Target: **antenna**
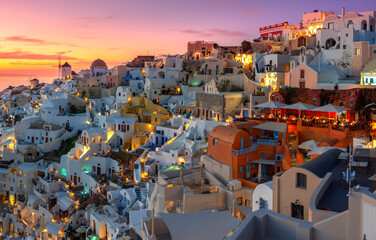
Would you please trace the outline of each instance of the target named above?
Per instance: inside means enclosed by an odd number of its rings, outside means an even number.
[[[58,65],[56,66],[52,66],[54,67],[58,67],[58,78],[62,77],[61,76],[61,70],[62,66],[61,61],[61,57],[62,53],[58,53]]]

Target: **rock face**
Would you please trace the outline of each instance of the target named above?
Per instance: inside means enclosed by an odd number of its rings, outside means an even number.
[[[265,41],[262,42],[252,42],[251,47],[253,51],[253,52],[262,53],[266,52],[269,49],[273,51],[284,51],[283,42]]]

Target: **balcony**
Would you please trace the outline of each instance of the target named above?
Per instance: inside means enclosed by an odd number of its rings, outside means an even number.
[[[272,139],[257,139],[256,142],[257,145],[272,145],[276,146],[281,145],[280,141]]]
[[[236,156],[242,155],[245,154],[258,150],[258,145],[253,145],[253,146],[246,148],[238,150],[233,149],[232,152],[233,155]]]

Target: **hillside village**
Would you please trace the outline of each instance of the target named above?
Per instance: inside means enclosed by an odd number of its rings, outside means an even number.
[[[295,26],[285,22],[259,28],[259,38],[241,43],[237,46],[223,46],[213,41],[189,41],[185,53],[165,56],[142,55],[129,62],[111,68],[99,57],[83,70],[77,69],[67,61],[59,66],[59,76],[50,83],[43,83],[35,78],[28,85],[11,86],[1,92],[0,109],[0,239],[85,239],[89,240],[162,239],[375,239],[376,201],[376,12],[372,10],[361,12],[346,12],[344,7],[339,13],[316,11],[302,14],[302,21]]]

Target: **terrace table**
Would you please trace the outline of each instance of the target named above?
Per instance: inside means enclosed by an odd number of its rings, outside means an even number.
[[[343,152],[339,155],[338,159],[341,160],[348,160],[349,154],[350,153]]]

